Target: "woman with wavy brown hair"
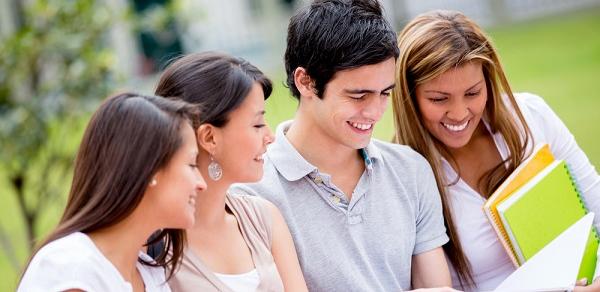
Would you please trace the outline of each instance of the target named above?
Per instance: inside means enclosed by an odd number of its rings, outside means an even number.
[[[31,259],[20,282],[18,291],[171,291],[165,280],[165,266],[171,271],[175,270],[181,258],[185,240],[184,229],[194,225],[195,202],[198,192],[205,189],[206,185],[196,166],[198,150],[192,122],[196,120],[197,110],[182,101],[173,101],[158,97],[124,93],[107,99],[94,114],[85,131],[75,162],[73,180],[66,208],[58,225],[42,243]],[[155,261],[144,253],[146,241],[156,230],[160,230],[154,238],[166,243]],[[167,251],[173,251],[168,257]]]
[[[527,93],[513,93],[505,75],[496,50],[490,39],[479,26],[460,12],[450,11],[432,11],[418,16],[407,24],[398,38],[400,54],[397,64],[396,85],[393,95],[394,120],[396,128],[395,142],[408,145],[423,155],[432,166],[441,195],[446,226],[451,241],[443,247],[451,265],[451,272],[455,287],[467,290],[492,290],[516,269],[502,247],[482,208],[484,202],[518,165],[531,154],[533,148],[540,143],[548,143],[556,158],[565,160],[571,167],[588,208],[597,213],[600,209],[600,177],[567,128],[540,96]],[[599,283],[577,289],[598,289]],[[596,227],[600,221],[598,216],[595,220]]]

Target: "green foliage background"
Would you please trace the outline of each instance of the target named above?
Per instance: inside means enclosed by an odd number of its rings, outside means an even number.
[[[600,81],[600,8],[563,16],[550,18],[491,29],[489,31],[499,50],[509,80],[515,92],[527,91],[543,96],[568,126],[594,165],[600,166],[600,114],[597,113],[600,108],[600,92],[596,86]],[[1,192],[0,217],[0,226],[10,234],[17,248],[15,256],[23,263],[28,257],[23,227],[13,194],[9,192],[8,169],[0,167],[0,188]],[[272,76],[276,83],[274,94],[267,102],[267,118],[272,128],[282,121],[293,117],[296,106],[296,102],[282,85],[283,74]],[[47,139],[49,145],[54,145],[71,151],[76,148],[81,138],[83,126],[90,116],[86,116],[52,124]],[[4,251],[0,250],[0,274],[4,280],[0,282],[0,291],[11,291],[15,289],[19,271],[13,270]],[[62,204],[54,203],[52,208],[42,214],[37,231],[41,237],[55,225],[62,210]],[[390,108],[384,118],[375,128],[375,137],[385,140],[391,139],[393,127]],[[65,195],[69,184],[70,174],[62,178]],[[31,163],[30,172],[37,173],[36,163]],[[10,72],[0,72],[0,74],[10,74]],[[64,133],[69,133],[66,140]],[[99,59],[99,63],[107,60]]]

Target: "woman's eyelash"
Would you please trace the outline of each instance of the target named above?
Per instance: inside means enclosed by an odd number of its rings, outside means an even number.
[[[430,98],[430,101],[435,102],[441,102],[447,99],[442,97],[440,98]]]

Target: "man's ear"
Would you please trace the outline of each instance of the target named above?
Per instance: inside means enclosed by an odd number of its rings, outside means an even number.
[[[196,131],[196,135],[199,148],[200,147],[212,155],[214,155],[216,148],[217,143],[216,132],[217,128],[212,125],[208,124],[201,124]]]
[[[294,72],[294,82],[301,96],[310,98],[317,97],[314,82],[307,72],[305,68],[301,67],[297,67]]]

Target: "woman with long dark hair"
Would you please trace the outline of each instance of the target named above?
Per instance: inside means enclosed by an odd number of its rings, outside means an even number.
[[[272,89],[271,81],[258,69],[243,59],[219,53],[208,52],[183,56],[166,68],[160,79],[155,93],[161,96],[174,97],[199,106],[203,110],[196,133],[199,145],[198,165],[202,174],[210,178],[207,182],[208,187],[197,200],[196,226],[187,230],[188,239],[181,266],[169,283],[174,291],[284,291],[305,291],[306,287],[299,265],[294,245],[288,228],[279,210],[271,203],[261,198],[253,196],[230,194],[227,189],[234,183],[246,183],[259,181],[263,174],[263,161],[262,156],[273,137],[264,119],[265,109],[264,104]]]
[[[66,208],[57,228],[44,240],[30,261],[19,284],[18,291],[57,291],[70,290],[103,291],[170,291],[165,278],[164,266],[171,271],[175,270],[181,256],[185,240],[184,229],[194,225],[197,193],[207,187],[196,166],[198,150],[192,122],[197,120],[197,111],[185,102],[168,100],[163,98],[125,93],[107,99],[94,114],[85,131],[75,163],[73,180]],[[157,230],[162,230],[154,238],[165,243],[162,253],[154,260],[143,252],[147,239]]]

